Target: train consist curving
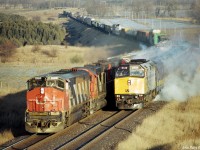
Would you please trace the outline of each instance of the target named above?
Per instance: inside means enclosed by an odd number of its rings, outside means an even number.
[[[86,65],[83,67],[78,67],[70,69],[63,69],[58,71],[35,77],[27,81],[28,86],[27,97],[27,109],[25,115],[25,127],[26,131],[33,133],[48,133],[57,132],[87,116],[106,106],[107,102],[105,99],[108,92],[106,88],[113,82],[114,76],[114,68],[110,62],[106,61],[98,61],[97,63]]]
[[[143,42],[150,46],[158,44],[161,41],[163,41],[167,39],[167,38],[166,34],[161,32],[162,31],[157,29],[141,30],[133,30],[129,28],[125,28],[123,27],[119,24],[114,24],[110,25],[102,23],[99,21],[91,17],[80,15],[79,13],[75,13],[63,11],[63,15],[79,22],[86,25],[94,28],[108,34],[111,34],[119,36],[130,39],[133,39],[138,41]]]

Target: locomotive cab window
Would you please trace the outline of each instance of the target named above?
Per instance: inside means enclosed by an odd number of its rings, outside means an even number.
[[[64,82],[59,80],[58,81],[58,87],[64,89]]]
[[[140,66],[131,66],[130,69],[130,76],[139,77],[144,77],[145,76],[145,72],[143,68]]]
[[[121,66],[117,69],[116,76],[116,77],[120,77],[129,76],[129,66]]]
[[[57,88],[64,89],[64,82],[60,80],[47,80],[47,86],[49,87],[53,87]]]
[[[59,80],[48,80],[41,78],[43,79],[32,79],[27,81],[27,86],[28,90],[31,90],[37,87],[52,87],[62,89],[64,89],[65,85],[63,81]]]
[[[28,86],[28,90],[31,90],[37,87],[45,87],[46,86],[46,82],[45,79],[36,79],[38,80],[34,79],[32,79],[27,82]]]
[[[55,87],[57,84],[55,80],[48,80],[47,82],[47,86]]]

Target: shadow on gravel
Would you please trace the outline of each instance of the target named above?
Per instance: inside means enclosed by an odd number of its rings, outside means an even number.
[[[20,92],[12,94],[9,94],[3,97],[0,97],[0,133],[4,132],[2,131],[7,131],[11,130],[12,133],[14,137],[16,137],[29,134],[25,131],[25,127],[24,123],[26,104],[26,91],[22,91]]]

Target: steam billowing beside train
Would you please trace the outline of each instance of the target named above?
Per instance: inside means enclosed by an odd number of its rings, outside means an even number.
[[[27,109],[25,115],[25,127],[26,131],[33,133],[46,133],[57,132],[87,116],[104,107],[108,103],[105,99],[107,92],[107,87],[113,81],[114,75],[114,70],[111,63],[107,61],[100,61],[97,63],[86,65],[83,67],[78,67],[70,69],[63,69],[58,71],[35,77],[27,81],[28,85],[27,98]]]
[[[117,70],[116,73],[114,81],[114,88],[116,104],[117,108],[122,109],[135,109],[142,108],[145,104],[147,102],[153,99],[161,90],[163,86],[163,81],[164,75],[163,64],[160,62],[156,62],[144,59],[134,59],[129,62],[125,62],[120,65]]]
[[[143,42],[151,46],[154,45],[158,44],[161,41],[163,41],[167,39],[167,38],[166,34],[162,33],[161,30],[153,30],[155,29],[147,30],[136,30],[122,27],[120,24],[114,24],[110,25],[102,23],[98,21],[91,17],[80,15],[79,13],[75,13],[63,11],[63,15],[71,18],[79,22],[95,28],[97,28],[96,29],[108,34],[112,34],[123,37],[130,38]]]
[[[148,56],[148,51],[147,56],[143,55],[139,56],[133,55],[135,56],[128,56],[131,58],[136,58],[132,60],[128,59],[128,57],[121,62],[116,71],[114,82],[114,91],[116,104],[117,108],[122,109],[136,109],[141,108],[149,101],[154,99],[156,95],[158,95],[164,85],[164,80],[167,75],[174,73],[178,70],[179,66],[176,65],[180,63],[175,63],[180,59],[184,57],[188,52],[188,44],[182,45],[168,45],[168,49],[161,50],[163,47],[159,50],[155,48],[151,47],[153,50],[154,54],[151,54],[153,57]],[[137,57],[142,58],[149,58],[147,59],[136,59]]]

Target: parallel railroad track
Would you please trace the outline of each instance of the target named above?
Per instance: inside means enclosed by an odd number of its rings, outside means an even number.
[[[68,149],[70,150],[75,149],[79,149],[84,145],[89,142],[93,139],[105,132],[110,128],[112,127],[119,122],[123,120],[133,113],[133,111],[120,111],[113,116],[103,121],[99,124],[96,125],[91,128],[86,132],[83,133],[79,135],[73,139],[65,143],[59,147],[55,148],[58,149],[64,150]]]
[[[1,150],[5,150],[9,148],[18,143],[19,143],[29,137],[31,135],[24,135],[26,136],[22,136],[12,139],[14,140],[9,141],[2,145],[0,147]]]
[[[41,134],[39,135],[35,134],[17,141],[18,142],[8,145],[4,146],[3,149],[8,150],[15,150],[24,149],[33,150],[38,149],[36,150],[51,149],[49,150],[58,149],[67,149],[71,150],[76,149],[114,149],[120,141],[124,139],[131,133],[135,130],[137,126],[141,124],[145,118],[153,114],[166,104],[162,102],[154,102],[149,104],[142,109],[135,111],[129,110],[131,111],[103,111],[101,110],[90,116],[59,132],[55,134]]]
[[[152,102],[154,103],[149,103],[145,108],[138,110],[133,113],[132,113],[127,117],[110,128],[104,132],[105,133],[100,134],[92,140],[84,144],[84,145],[80,147],[78,148],[82,150],[97,149],[104,149],[109,150],[116,149],[117,144],[127,138],[130,134],[134,133],[134,132],[139,125],[143,122],[145,118],[154,114],[166,104],[166,102]]]
[[[52,135],[53,134],[34,134],[30,136],[26,136],[21,139],[22,140],[17,140],[17,141],[8,145],[1,149],[6,150],[21,150],[26,149],[32,145],[33,145],[42,140],[43,140],[48,137]]]
[[[113,117],[114,116],[120,112],[116,111],[104,111],[100,110],[94,114],[87,117],[65,129],[57,133],[34,145],[33,145],[27,149],[32,150],[38,149],[36,150],[51,149],[57,149],[66,143],[67,143],[78,137],[83,134],[88,132],[89,131],[95,126],[96,126],[106,120]]]

